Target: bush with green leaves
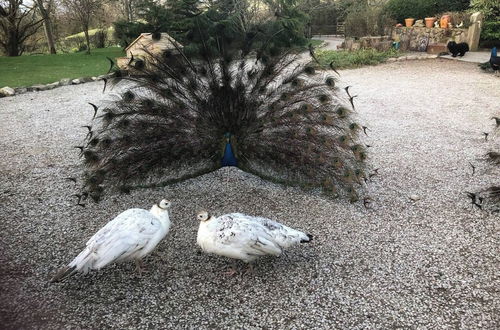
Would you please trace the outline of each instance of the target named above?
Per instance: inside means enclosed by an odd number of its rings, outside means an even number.
[[[405,0],[389,0],[386,5],[385,8],[388,14],[399,22],[403,22],[407,18],[423,19],[426,17],[432,17],[443,12],[454,11],[460,11],[468,9],[470,5],[470,0],[415,0],[411,1]]]
[[[114,22],[114,36],[122,47],[126,47],[131,42],[137,38],[142,33],[149,33],[157,31],[164,32],[169,31],[173,20],[170,12],[161,2],[153,0],[142,0],[137,5],[138,16],[139,20],[134,22],[124,21],[120,21]]]
[[[365,1],[360,1],[360,2],[351,6],[345,19],[345,35],[349,37],[355,37],[383,35],[386,27],[394,25],[394,22],[383,9],[383,7],[370,5]]]
[[[481,33],[481,47],[485,47],[489,48],[494,47],[500,47],[500,21],[484,21]]]
[[[471,2],[471,6],[475,11],[479,11],[483,13],[486,21],[499,21],[500,19],[500,1],[496,0],[472,0]]]

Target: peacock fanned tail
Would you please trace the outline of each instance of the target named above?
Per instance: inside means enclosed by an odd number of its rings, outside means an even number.
[[[173,41],[176,49],[167,51],[160,55],[149,54],[147,58],[130,60],[128,73],[118,72],[113,82],[122,91],[119,98],[102,106],[92,125],[95,129],[87,136],[82,154],[86,170],[84,176],[84,190],[95,200],[99,200],[105,191],[113,188],[127,193],[132,187],[170,184],[216,170],[225,164],[235,165],[243,170],[270,181],[307,188],[319,188],[326,193],[334,195],[343,194],[353,201],[358,199],[359,189],[365,178],[365,162],[367,155],[364,144],[359,142],[360,125],[353,121],[353,110],[338,88],[334,77],[317,73],[311,64],[299,64],[296,54],[278,51],[266,44],[251,54],[248,47],[238,50],[231,48],[231,41],[223,38],[211,38],[195,54],[188,55]],[[235,159],[227,159],[227,145]]]

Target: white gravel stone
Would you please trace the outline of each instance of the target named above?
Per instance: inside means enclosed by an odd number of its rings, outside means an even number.
[[[210,174],[168,187],[134,191],[129,195],[110,196],[102,202],[82,208],[74,206],[75,185],[63,178],[80,174],[82,170],[75,145],[79,145],[87,132],[79,126],[89,124],[93,113],[87,102],[101,104],[112,96],[102,93],[102,81],[0,99],[0,233],[1,289],[0,310],[3,328],[153,329],[158,328],[185,329],[260,329],[453,329],[498,328],[500,304],[498,266],[500,262],[499,215],[472,209],[463,191],[473,191],[498,179],[498,172],[486,170],[477,159],[484,156],[486,145],[480,132],[492,130],[491,115],[497,112],[500,93],[498,78],[482,73],[475,64],[443,60],[385,64],[341,72],[341,84],[351,84],[360,121],[371,128],[365,142],[371,145],[369,163],[380,172],[366,188],[373,201],[371,208],[271,184],[233,168],[225,168]],[[149,271],[141,278],[136,274],[132,263],[119,264],[85,276],[76,276],[61,284],[47,285],[50,275],[76,255],[90,236],[117,213],[131,207],[147,208],[165,197],[173,201],[171,234],[145,262]],[[208,208],[215,214],[237,211],[273,218],[314,235],[313,242],[288,251],[287,256],[258,260],[252,274],[227,279],[221,272],[232,263],[226,259],[200,253],[196,245],[197,222],[194,214],[201,208]],[[471,177],[469,161],[476,163],[480,174]],[[423,197],[417,204],[410,201],[410,193]]]

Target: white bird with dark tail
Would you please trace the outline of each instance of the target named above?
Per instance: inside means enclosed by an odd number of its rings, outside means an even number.
[[[197,242],[203,251],[243,261],[249,263],[262,256],[269,255],[279,256],[284,249],[300,243],[310,242],[313,236],[291,228],[270,219],[259,217],[254,217],[239,213],[233,213],[224,215],[217,217],[211,216],[207,211],[202,211],[196,216],[200,222],[197,238]]]
[[[84,250],[70,263],[58,271],[51,280],[51,282],[57,282],[78,272],[87,273],[91,270],[98,270],[112,263],[121,261],[134,260],[138,270],[141,274],[142,258],[152,252],[158,244],[168,233],[171,225],[168,210],[171,205],[170,202],[164,199],[158,204],[153,206],[149,211],[137,208],[128,209],[120,214],[114,219],[108,223],[89,239]]]

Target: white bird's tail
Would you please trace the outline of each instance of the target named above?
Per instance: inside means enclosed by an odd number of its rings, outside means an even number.
[[[77,272],[81,272],[86,273],[92,268],[93,258],[92,259],[93,254],[89,248],[85,248],[73,261],[66,266],[62,268],[54,275],[50,281],[51,283],[58,282],[76,273]]]

